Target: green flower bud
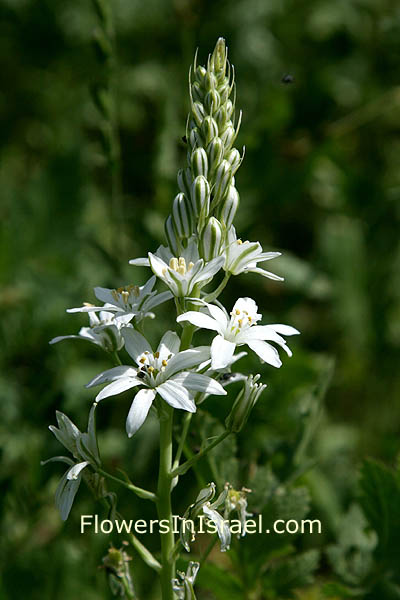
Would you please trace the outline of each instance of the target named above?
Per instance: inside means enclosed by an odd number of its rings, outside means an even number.
[[[224,197],[231,183],[232,175],[232,168],[229,162],[225,160],[223,160],[218,167],[215,174],[215,185],[213,189],[214,197],[214,201],[216,205],[225,198]]]
[[[210,193],[210,187],[207,179],[201,175],[197,176],[193,182],[191,192],[191,199],[193,211],[197,218],[200,214],[207,216],[209,211]]]
[[[265,389],[266,385],[256,383],[260,379],[260,375],[250,376],[246,380],[242,389],[239,393],[234,403],[230,413],[226,419],[225,423],[226,429],[232,432],[239,432],[246,423],[250,413],[264,389]]]
[[[192,128],[190,132],[188,141],[190,148],[190,149],[194,149],[198,147],[202,147],[204,145],[203,142],[203,138],[198,128],[194,127],[195,128]]]
[[[227,101],[231,91],[231,88],[229,84],[225,82],[225,84],[221,86],[218,88],[218,92],[220,96],[221,102],[221,104],[225,104]]]
[[[217,81],[216,77],[213,72],[212,74],[208,69],[204,80],[204,84],[205,88],[207,91],[216,89],[217,87]]]
[[[195,73],[195,77],[196,81],[197,82],[202,86],[204,85],[205,79],[207,72],[207,70],[202,66],[198,66],[196,69]]]
[[[226,112],[228,120],[229,119],[231,119],[234,111],[234,106],[231,100],[229,99],[228,99],[225,105]]]
[[[235,187],[231,185],[225,198],[221,204],[219,209],[218,216],[220,220],[225,226],[228,230],[232,224],[238,208],[239,202],[239,195]]]
[[[202,103],[203,99],[203,92],[202,92],[200,84],[196,81],[191,85],[191,90],[193,101],[196,101]]]
[[[219,137],[215,137],[210,143],[207,147],[207,151],[209,162],[209,170],[211,171],[215,170],[223,159],[224,150],[224,146],[222,141]]]
[[[222,133],[221,133],[220,137],[223,142],[226,149],[232,148],[231,147],[236,137],[236,133],[232,123],[230,120]]]
[[[178,250],[179,245],[173,223],[171,215],[169,215],[165,223],[165,233],[168,245],[172,253],[176,256],[179,254],[179,248]]]
[[[231,164],[232,168],[232,173],[235,173],[241,164],[242,158],[239,152],[236,148],[233,148],[226,154],[225,159]]]
[[[218,92],[214,90],[210,90],[212,91],[207,92],[204,103],[206,111],[210,114],[214,113],[219,107],[221,103],[220,96]]]
[[[192,114],[197,126],[201,127],[202,124],[206,113],[205,112],[203,104],[200,102],[196,101],[192,104],[191,111],[192,109]]]
[[[223,131],[229,119],[227,112],[226,105],[222,105],[216,112],[214,116],[215,119],[219,129],[219,131]]]
[[[206,147],[211,141],[211,140],[218,136],[218,128],[217,124],[214,119],[210,116],[206,116],[203,121],[201,127],[202,134],[205,141]]]
[[[224,233],[223,227],[219,221],[215,217],[211,217],[208,221],[207,225],[204,228],[200,236],[200,253],[202,258],[207,262],[220,255],[221,246]]]
[[[183,193],[179,193],[174,199],[172,213],[172,219],[173,225],[177,234],[180,238],[189,238],[193,230],[193,217],[191,205],[186,197]]]
[[[192,153],[191,158],[191,162],[192,170],[194,177],[201,175],[207,178],[208,170],[208,159],[206,151],[202,148],[196,148]]]
[[[225,77],[225,72],[227,60],[227,50],[226,46],[225,41],[221,36],[217,41],[216,45],[211,57],[211,64],[217,73],[223,77]]]
[[[190,168],[186,168],[178,170],[177,180],[179,189],[184,193],[187,198],[190,198],[191,196],[192,176]]]

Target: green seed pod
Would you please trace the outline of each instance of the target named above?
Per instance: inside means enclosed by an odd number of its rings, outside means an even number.
[[[192,178],[191,169],[187,167],[187,168],[178,170],[177,180],[178,186],[180,190],[184,193],[187,198],[191,198],[191,194]]]
[[[204,176],[200,175],[195,178],[193,182],[191,192],[191,199],[193,211],[195,216],[198,217],[201,213],[204,215],[208,215],[209,210],[210,194],[210,188],[209,184],[207,180]]]
[[[191,165],[194,178],[195,177],[202,175],[207,178],[208,170],[208,159],[206,151],[202,148],[196,148],[191,155]]]
[[[189,238],[193,230],[193,215],[190,203],[183,193],[179,193],[175,198],[173,202],[172,217],[172,222],[179,238]]]
[[[179,248],[178,250],[179,245],[174,227],[171,215],[169,215],[165,223],[165,233],[168,245],[171,251],[175,256],[179,254]]]
[[[226,229],[229,229],[233,223],[234,218],[236,214],[239,204],[239,195],[236,189],[233,185],[230,185],[228,192],[225,198],[221,204],[219,209],[218,216],[221,222],[225,225]]]
[[[219,221],[215,217],[211,217],[202,231],[200,237],[200,253],[202,258],[207,262],[220,255],[221,246],[224,233],[223,227]]]
[[[202,134],[205,142],[206,147],[215,137],[219,136],[218,135],[218,128],[217,124],[214,119],[210,116],[206,116],[203,121],[201,127]]]
[[[215,185],[213,189],[215,206],[222,201],[231,183],[232,175],[232,169],[229,161],[223,160],[218,167],[215,174]]]

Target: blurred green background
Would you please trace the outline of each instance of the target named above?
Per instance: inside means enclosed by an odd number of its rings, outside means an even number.
[[[210,1],[114,0],[113,5],[118,63],[115,80],[122,154],[123,220],[116,219],[112,205],[110,178],[101,143],[102,121],[88,90],[104,78],[104,70],[91,44],[99,21],[89,0],[0,0],[0,38],[1,200],[0,304],[2,309],[0,359],[1,429],[1,599],[108,599],[104,573],[97,568],[110,540],[104,536],[79,535],[79,514],[97,512],[83,485],[68,523],[62,524],[52,499],[62,468],[59,464],[41,467],[39,462],[62,450],[47,428],[59,408],[84,429],[93,394],[82,386],[109,363],[99,348],[80,341],[48,346],[51,337],[75,332],[86,323],[84,315],[66,315],[65,309],[93,299],[93,286],[114,287],[143,280],[149,273],[129,266],[128,259],[144,255],[163,242],[163,223],[177,189],[176,172],[185,160],[184,132],[188,107],[187,74],[196,46],[202,63],[220,35],[225,36],[236,72],[237,106],[244,110],[238,145],[247,147],[245,159],[236,179],[242,201],[236,225],[242,239],[259,240],[265,249],[282,250],[283,256],[267,266],[285,277],[285,284],[263,280],[255,275],[240,276],[232,281],[222,297],[228,308],[240,294],[255,297],[267,322],[291,323],[303,334],[291,344],[295,355],[277,372],[249,357],[244,367],[261,373],[268,387],[239,442],[243,461],[271,464],[284,476],[286,450],[294,443],[300,422],[308,408],[309,391],[325,376],[328,363],[335,361],[334,373],[307,451],[318,464],[303,478],[313,498],[312,515],[324,520],[324,536],[314,543],[321,548],[336,541],[338,521],[357,495],[358,469],[363,456],[375,456],[394,466],[400,447],[400,397],[399,360],[400,324],[399,164],[400,142],[400,6],[389,0],[264,0]],[[124,429],[129,394],[105,402],[99,416],[100,443],[109,468],[124,466],[139,485],[153,487],[156,469],[157,427],[151,420],[135,439],[127,441]],[[138,580],[149,598],[158,597],[152,574],[134,557]],[[122,503],[134,519],[152,512],[137,501],[123,496]],[[195,494],[195,481],[190,479],[176,501],[183,511]],[[153,340],[169,327],[167,307],[153,324]],[[333,571],[324,553],[317,577],[329,579]],[[206,407],[222,420],[228,406],[217,409]],[[287,73],[295,78],[291,84],[281,82]],[[302,597],[319,598],[315,590]],[[201,598],[215,598],[204,590]]]

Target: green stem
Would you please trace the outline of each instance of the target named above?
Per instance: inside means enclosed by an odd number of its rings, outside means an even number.
[[[129,537],[131,545],[132,545],[141,557],[146,564],[152,568],[157,572],[161,572],[161,565],[148,549],[142,544],[134,534],[130,534]]]
[[[133,492],[141,498],[151,500],[156,503],[157,497],[154,493],[147,490],[141,488],[116,477],[108,473],[101,468],[97,468],[97,472],[101,474],[105,477],[113,481],[118,483]]]
[[[186,473],[189,468],[208,453],[225,439],[232,432],[226,431],[219,436],[210,444],[180,466],[176,468],[170,472],[170,477],[173,478],[179,475]]]
[[[172,461],[172,437],[173,409],[167,403],[162,409],[160,416],[160,457],[157,496],[157,508],[159,521],[168,522],[168,532],[161,534],[161,559],[162,566],[160,576],[161,580],[162,600],[173,600],[174,596],[172,585],[172,580],[175,576],[175,559],[173,555],[173,550],[175,542],[173,530],[173,526],[171,502],[171,480],[170,476]]]
[[[222,292],[226,286],[230,278],[231,274],[229,273],[225,273],[224,279],[222,281],[215,291],[209,294],[204,298],[203,299],[204,301],[210,303],[217,299],[218,297]]]
[[[179,466],[180,458],[181,458],[186,439],[189,429],[192,417],[192,413],[185,412],[183,419],[183,424],[182,431],[177,450],[173,464],[173,469],[175,469]]]
[[[117,365],[117,366],[122,365],[122,363],[119,356],[117,351],[114,351],[113,354],[114,359]]]

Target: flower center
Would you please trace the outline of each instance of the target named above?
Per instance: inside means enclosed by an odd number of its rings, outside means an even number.
[[[194,264],[193,262],[189,262],[187,265],[184,257],[181,256],[177,258],[175,257],[171,258],[169,264],[169,268],[178,273],[181,275],[185,275],[193,268]]]
[[[231,313],[231,317],[229,327],[230,333],[234,334],[235,336],[241,332],[247,329],[256,323],[256,320],[251,316],[247,310],[234,309]]]
[[[173,356],[170,354],[165,358],[161,358],[159,352],[152,353],[145,351],[138,360],[138,362],[141,366],[137,376],[141,379],[146,379],[147,383],[152,384],[155,380],[158,374],[164,372],[169,360]]]
[[[136,298],[138,298],[140,294],[139,286],[135,285],[130,285],[128,286],[122,287],[112,290],[111,294],[117,303],[121,300],[124,305],[127,306],[131,303],[131,294]]]

